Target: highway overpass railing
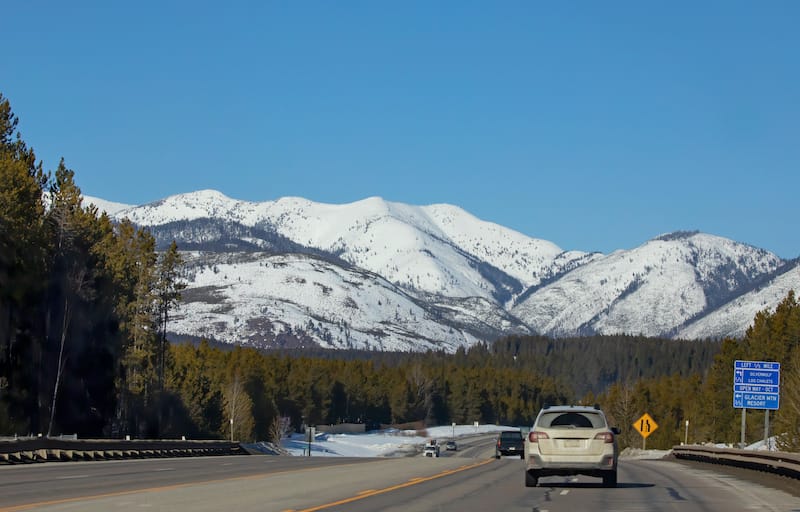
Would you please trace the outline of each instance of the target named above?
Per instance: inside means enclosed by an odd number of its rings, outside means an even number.
[[[673,448],[672,453],[676,458],[732,466],[773,473],[792,478],[800,479],[800,454],[784,452],[734,449],[730,448],[721,448],[698,445],[682,445]]]

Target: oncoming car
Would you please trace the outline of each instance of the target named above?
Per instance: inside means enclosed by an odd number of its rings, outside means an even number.
[[[429,440],[427,444],[424,446],[423,453],[424,457],[435,457],[433,458],[439,457],[440,453],[440,448],[438,444],[435,440]]]
[[[582,474],[594,477],[602,477],[604,487],[616,487],[617,480],[618,449],[616,439],[619,429],[609,427],[604,413],[598,407],[570,406],[553,406],[544,408],[539,412],[525,444],[525,485],[529,487],[537,487],[539,478],[545,476],[566,476]]]

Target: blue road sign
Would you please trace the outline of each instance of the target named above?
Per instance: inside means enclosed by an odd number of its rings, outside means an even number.
[[[733,408],[779,410],[780,382],[780,363],[759,361],[741,361],[737,360],[734,365],[733,400]]]

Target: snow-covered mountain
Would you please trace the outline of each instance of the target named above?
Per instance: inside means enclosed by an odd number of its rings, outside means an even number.
[[[719,237],[698,233],[676,233],[658,237],[636,249],[605,254],[563,251],[554,244],[479,219],[453,205],[412,206],[375,197],[344,205],[320,204],[300,198],[286,198],[258,203],[235,200],[209,190],[173,196],[147,205],[130,207],[86,197],[118,220],[124,217],[152,231],[162,248],[175,239],[186,256],[190,282],[172,328],[177,335],[202,336],[232,343],[264,345],[312,345],[397,350],[454,349],[510,333],[560,336],[597,333],[619,333],[713,337],[734,331],[714,331],[711,321],[715,312],[758,288],[786,286],[773,283],[789,264],[767,251]],[[743,332],[752,318],[741,319]],[[776,305],[782,296],[759,309]]]
[[[741,293],[762,282],[783,265],[782,260],[769,252],[719,237],[698,233],[675,233],[656,238],[633,250],[616,252],[588,263],[548,285],[534,290],[510,310],[537,332],[555,336],[567,336],[596,333],[623,333],[656,336],[669,335],[678,327],[706,311],[716,309]]]

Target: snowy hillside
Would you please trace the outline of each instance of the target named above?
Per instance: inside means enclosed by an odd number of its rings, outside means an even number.
[[[205,337],[227,342],[261,346],[277,345],[294,347],[320,345],[327,348],[377,349],[399,351],[434,349],[451,351],[474,344],[478,339],[470,333],[468,328],[455,329],[432,317],[428,307],[376,275],[354,268],[346,269],[333,263],[303,255],[267,255],[259,253],[251,253],[223,263],[200,254],[187,254],[187,262],[191,271],[191,287],[185,291],[183,304],[174,317],[171,329],[178,334]],[[513,326],[499,319],[496,331],[506,331]],[[459,311],[468,317],[475,314],[466,311]],[[466,318],[461,324],[468,326],[470,322]]]
[[[650,336],[666,336],[674,328],[706,310],[725,302],[743,288],[751,286],[777,269],[783,263],[779,258],[765,251],[719,237],[697,233],[679,233],[660,237],[629,251],[619,251],[589,263],[569,273],[557,281],[537,290],[514,307],[511,312],[539,333],[555,336],[566,336],[599,333],[604,334],[640,334]]]
[[[293,197],[256,203],[231,199],[216,191],[207,190],[173,196],[150,204],[132,207],[103,201],[103,208],[151,230],[162,248],[175,239],[189,262],[189,285],[172,327],[177,335],[207,337],[222,341],[263,346],[309,346],[395,350],[455,349],[513,333],[558,336],[620,333],[659,336],[719,337],[731,332],[744,332],[756,311],[775,305],[795,283],[790,272],[783,276],[787,262],[762,249],[709,234],[679,232],[658,237],[637,248],[608,254],[567,252],[552,244],[477,218],[453,205],[411,206],[374,197],[343,205],[324,204]]]
[[[443,205],[424,207],[388,202],[376,197],[344,205],[315,203],[301,198],[283,198],[273,202],[256,203],[233,200],[215,191],[209,190],[173,196],[151,204],[126,210],[120,213],[137,224],[154,228],[172,223],[210,219],[273,231],[296,244],[325,251],[361,268],[377,273],[392,283],[421,292],[451,297],[479,297],[507,301],[524,289],[575,265],[587,257],[583,252],[564,253],[552,243],[530,238],[509,229],[477,219],[455,206]]]
[[[775,307],[788,295],[789,291],[794,290],[796,295],[800,292],[800,262],[796,262],[789,270],[775,277],[763,285],[741,296],[701,318],[678,330],[676,337],[686,339],[718,338],[729,337],[741,337],[752,324],[757,313],[765,310],[774,311]]]

